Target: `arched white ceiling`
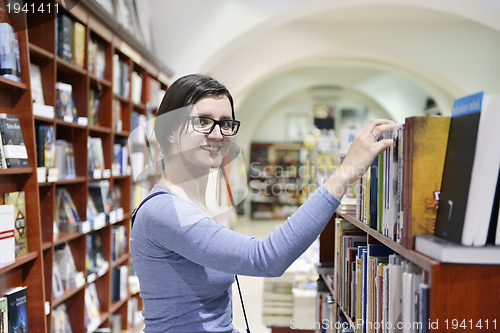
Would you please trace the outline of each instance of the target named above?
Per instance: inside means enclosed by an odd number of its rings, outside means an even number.
[[[200,72],[212,75],[227,85],[234,95],[236,104],[241,111],[250,112],[254,126],[259,120],[255,110],[265,110],[267,105],[279,98],[284,99],[296,89],[292,80],[284,80],[297,74],[297,70],[321,70],[332,74],[328,78],[312,75],[301,77],[304,85],[333,84],[354,89],[385,107],[394,119],[400,119],[412,111],[419,102],[404,99],[397,105],[398,99],[412,95],[405,92],[412,86],[415,97],[424,94],[432,96],[445,113],[449,113],[451,102],[455,97],[481,90],[493,93],[500,93],[500,63],[497,56],[500,52],[500,7],[495,0],[340,0],[298,0],[288,1],[246,0],[164,0],[149,0],[153,10],[153,29],[157,52],[174,71],[174,79],[188,73]],[[252,98],[257,91],[261,93],[258,106]],[[270,89],[279,80],[281,85]],[[353,83],[356,77],[365,77]]]

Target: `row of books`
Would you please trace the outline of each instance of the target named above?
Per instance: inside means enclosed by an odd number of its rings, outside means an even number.
[[[344,314],[353,320],[360,331],[369,333],[388,332],[426,332],[428,320],[428,302],[429,286],[425,283],[423,272],[419,267],[408,261],[384,245],[366,243],[366,234],[356,230],[350,223],[342,219],[335,219],[336,224],[335,257],[333,284],[337,303],[342,307]]]
[[[487,243],[500,245],[499,210],[499,202],[500,192],[498,182],[500,166],[500,152],[494,147],[494,143],[500,141],[500,134],[495,129],[500,123],[500,96],[485,95],[481,93],[455,100],[452,117],[410,117],[392,131],[383,134],[382,138],[394,140],[394,144],[377,157],[370,169],[356,185],[357,213],[358,219],[409,249],[413,248],[415,236],[433,234],[452,243],[465,245],[483,246]]]
[[[18,332],[23,333],[28,332],[28,291],[26,286],[20,286],[7,290],[4,296],[0,296],[0,332]]]
[[[130,68],[127,62],[121,59],[118,54],[113,54],[113,93],[117,95],[123,96],[124,98],[128,99],[130,94],[130,78],[129,80],[130,72]]]
[[[105,48],[104,44],[99,41],[98,39],[93,36],[89,37],[88,52],[88,73],[92,74],[101,79],[105,78],[106,59],[105,52]]]
[[[60,231],[67,232],[77,232],[86,233],[92,230],[97,230],[108,224],[113,224],[123,219],[123,209],[121,206],[121,190],[119,185],[113,185],[113,191],[110,191],[110,183],[106,180],[89,183],[86,213],[88,219],[82,219],[78,211],[68,190],[63,187],[56,187],[56,202],[54,214],[55,227]]]
[[[52,275],[52,297],[55,298],[61,297],[66,291],[72,288],[79,288],[85,284],[85,279],[84,272],[80,271],[77,271],[76,266],[70,245],[66,242],[61,244],[57,245],[54,251]]]
[[[0,25],[0,72],[2,76],[9,79],[17,82],[21,82],[21,74],[20,57],[18,37],[17,33],[14,29],[10,24],[6,22],[2,22]]]
[[[86,27],[81,23],[74,20],[69,16],[63,13],[59,13],[56,23],[56,52],[57,56],[65,60],[81,67],[84,67],[85,53]]]
[[[21,191],[17,192],[4,193],[4,205],[0,205],[0,268],[13,263],[19,257],[28,254],[28,245],[27,230],[25,191]]]

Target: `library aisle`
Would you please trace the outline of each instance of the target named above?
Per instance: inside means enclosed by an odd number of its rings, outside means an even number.
[[[270,333],[271,329],[264,325],[262,319],[263,290],[264,284],[264,278],[260,277],[256,277],[240,276],[239,280],[242,291],[243,299],[251,332],[254,333]],[[275,229],[275,227],[281,224],[284,220],[260,220],[256,221],[244,216],[238,216],[238,222],[235,228],[235,231],[258,238],[262,238],[266,236]],[[233,326],[241,332],[245,332],[246,328],[236,283],[233,286]]]

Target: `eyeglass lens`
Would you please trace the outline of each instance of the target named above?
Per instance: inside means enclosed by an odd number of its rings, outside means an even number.
[[[232,120],[224,120],[216,121],[213,119],[206,117],[194,117],[192,118],[194,129],[197,131],[202,133],[209,134],[215,127],[215,123],[219,124],[220,128],[222,134],[227,135],[231,135],[236,132],[238,127],[236,122]]]

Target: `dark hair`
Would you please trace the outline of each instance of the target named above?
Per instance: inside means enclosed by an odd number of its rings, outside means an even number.
[[[232,112],[232,118],[235,119],[235,115],[233,101],[231,94],[225,86],[211,77],[199,74],[190,74],[177,79],[168,89],[159,107],[154,126],[157,140],[163,152],[168,154],[168,138],[171,133],[181,126],[181,131],[187,127],[188,122],[191,111],[191,107],[201,99],[208,96],[219,97],[226,96],[229,100]],[[177,110],[177,112],[170,112]]]

